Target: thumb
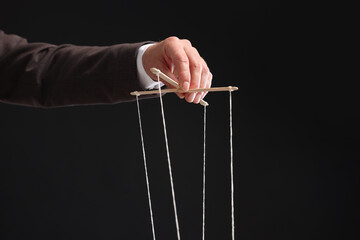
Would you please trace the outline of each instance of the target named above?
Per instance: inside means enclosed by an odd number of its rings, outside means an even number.
[[[177,83],[178,87],[179,85],[182,90],[182,88],[179,84],[179,81],[175,74],[168,68],[166,67],[161,68],[163,69],[159,69],[160,71],[172,80]],[[177,86],[173,86],[175,85],[170,83],[169,82],[164,80],[159,77],[159,80],[164,83],[167,87],[172,88],[178,88]],[[185,96],[185,94],[183,93],[175,93],[177,94],[179,98],[183,99]]]

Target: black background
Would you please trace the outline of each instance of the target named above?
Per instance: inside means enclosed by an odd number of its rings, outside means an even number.
[[[359,132],[356,127],[359,121],[358,91],[352,83],[359,80],[347,73],[356,66],[342,54],[351,53],[348,43],[353,37],[348,25],[353,19],[337,5],[306,3],[243,1],[200,2],[190,1],[40,1],[34,0],[1,3],[0,28],[6,32],[20,35],[32,42],[38,41],[56,44],[69,43],[80,45],[107,45],[148,40],[158,41],[173,35],[190,40],[206,60],[214,75],[213,86],[237,85],[240,90],[233,94],[236,216],[236,239],[359,239]],[[0,239],[152,239],[135,102],[122,104],[43,109],[0,104]],[[164,97],[169,139],[182,239],[201,239],[202,125],[202,107],[181,101],[169,94]],[[228,93],[208,94],[208,150],[207,235],[207,239],[231,239],[230,202]],[[149,168],[157,239],[176,239],[165,150],[158,98],[141,101],[142,115]]]

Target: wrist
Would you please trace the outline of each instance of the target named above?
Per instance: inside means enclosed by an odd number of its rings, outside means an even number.
[[[148,48],[154,45],[154,43],[150,44],[146,44],[142,46],[138,49],[138,53],[136,61],[138,73],[138,77],[140,84],[143,89],[147,89],[147,90],[156,88],[158,85],[158,83],[151,78],[150,75],[151,74],[148,68],[148,72],[145,68],[146,65],[144,63],[144,56]]]

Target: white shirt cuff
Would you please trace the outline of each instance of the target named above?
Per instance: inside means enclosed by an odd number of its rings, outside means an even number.
[[[142,60],[143,55],[149,46],[153,45],[155,44],[148,44],[141,46],[138,50],[137,58],[136,60],[138,76],[140,84],[140,86],[144,89],[150,90],[156,88],[158,88],[158,82],[154,81],[146,72],[143,65]],[[165,85],[164,84],[160,82],[161,87]]]

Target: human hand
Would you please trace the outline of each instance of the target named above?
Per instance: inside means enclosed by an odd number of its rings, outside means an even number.
[[[191,44],[189,40],[181,40],[176,37],[170,37],[149,47],[145,52],[142,59],[144,68],[146,72],[153,80],[157,80],[157,78],[154,74],[150,72],[150,68],[154,67],[160,69],[165,74],[179,83],[182,90],[186,91],[190,89],[203,88],[210,88],[212,80],[212,75],[206,63],[195,48]],[[196,93],[176,93],[181,98],[185,98],[187,102],[199,103],[201,99],[203,99],[207,93],[205,92],[200,92]],[[163,83],[170,88],[174,87],[165,82]]]

